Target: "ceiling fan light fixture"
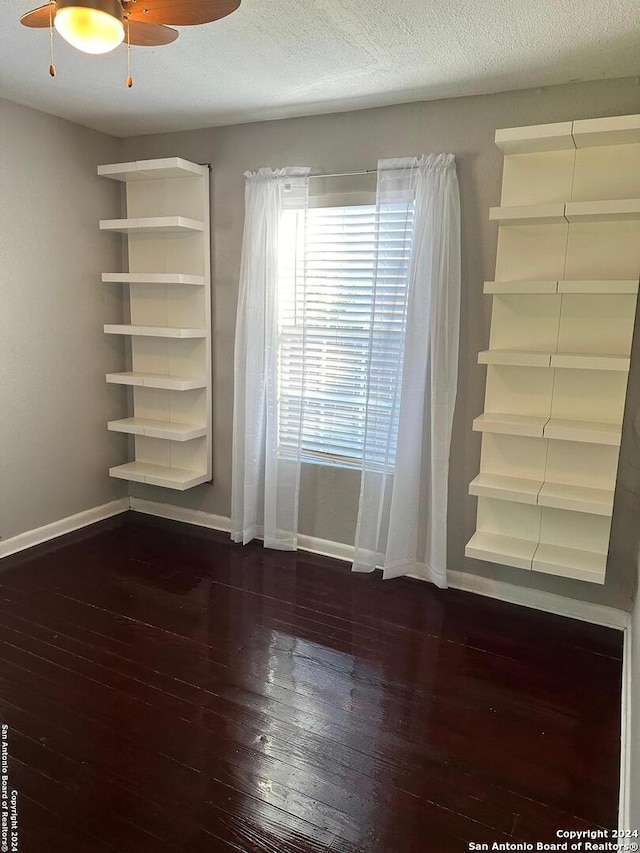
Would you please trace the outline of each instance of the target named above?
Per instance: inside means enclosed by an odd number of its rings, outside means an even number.
[[[124,39],[125,33],[123,18],[123,10],[120,0],[57,0],[54,25],[59,34],[70,44],[80,51],[91,54],[104,54],[118,47]]]

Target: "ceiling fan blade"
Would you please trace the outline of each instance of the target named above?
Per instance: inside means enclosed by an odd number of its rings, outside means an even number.
[[[124,5],[125,10],[132,20],[177,26],[194,25],[208,23],[224,17],[236,10],[240,5],[241,0],[125,0]]]
[[[125,35],[125,42],[129,37],[131,45],[142,46],[156,46],[170,44],[178,38],[179,34],[177,30],[158,24],[130,20],[127,28],[125,24],[125,34],[129,29],[129,36]]]
[[[20,18],[20,21],[23,25],[34,28],[45,28],[50,26],[50,18],[51,14],[50,9],[50,3],[26,13]],[[55,6],[51,13],[55,18]]]

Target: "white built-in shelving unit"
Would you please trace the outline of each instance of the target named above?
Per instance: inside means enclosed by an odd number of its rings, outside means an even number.
[[[102,282],[128,285],[129,322],[104,325],[105,334],[126,336],[131,342],[131,371],[106,375],[107,382],[132,387],[132,417],[108,422],[107,429],[133,436],[134,460],[109,469],[112,477],[183,491],[212,479],[211,320],[209,194],[209,168],[175,157],[99,166],[97,174],[126,184],[126,218],[100,221],[100,230],[127,234],[128,272],[104,272]]]
[[[604,583],[640,270],[640,116],[635,115],[498,130],[495,141],[505,154],[501,205],[490,210],[490,219],[499,225],[495,281],[485,282],[484,292],[493,296],[490,348],[478,354],[479,363],[487,365],[485,411],[472,424],[482,435],[481,470],[468,489],[478,500],[476,532],[464,551],[471,558],[598,583]]]

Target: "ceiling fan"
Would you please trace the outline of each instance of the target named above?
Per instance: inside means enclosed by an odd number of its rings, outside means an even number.
[[[188,26],[209,23],[229,15],[240,6],[241,0],[50,0],[50,2],[23,15],[20,20],[23,25],[33,28],[46,28],[50,29],[52,58],[50,72],[53,77],[56,73],[53,57],[53,28],[70,44],[85,53],[99,54],[109,52],[125,41],[129,50],[131,45],[146,46],[158,46],[168,44],[176,40],[179,34],[172,26]],[[126,85],[133,85],[130,73]]]

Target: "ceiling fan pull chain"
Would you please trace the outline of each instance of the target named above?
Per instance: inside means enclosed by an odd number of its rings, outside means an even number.
[[[131,74],[131,49],[130,26],[130,20],[131,19],[127,18],[127,68],[128,74],[126,84],[129,89],[133,86],[133,80]]]
[[[50,27],[49,25],[50,37],[50,65],[49,72],[51,77],[56,77],[56,67],[54,63],[54,42],[53,11],[55,4],[55,0],[51,0],[49,7],[49,19]]]

